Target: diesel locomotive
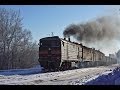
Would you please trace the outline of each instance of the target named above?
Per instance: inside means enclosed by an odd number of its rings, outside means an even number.
[[[39,41],[39,58],[38,60],[41,66],[44,67],[45,70],[50,71],[66,70],[78,68],[91,67],[93,67],[103,65],[108,65],[117,63],[117,60],[114,58],[109,56],[105,56],[105,54],[100,51],[95,49],[96,48],[90,48],[86,46],[84,46],[80,43],[73,42],[69,39],[71,38],[63,38],[65,39],[60,38],[57,36],[51,36],[53,37],[49,37],[41,38]]]

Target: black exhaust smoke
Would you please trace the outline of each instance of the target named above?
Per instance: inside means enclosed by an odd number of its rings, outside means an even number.
[[[117,18],[108,16],[104,16],[104,17],[99,18],[94,21],[88,22],[84,24],[72,24],[67,27],[64,31],[64,33],[63,31],[64,36],[73,36],[79,41],[85,41],[87,43],[92,43],[96,41],[101,42],[99,41],[105,40],[118,39],[118,36],[120,36],[120,22]]]
[[[69,36],[73,36],[75,38],[79,41],[83,43],[88,46],[92,45],[94,44],[92,43],[97,43],[97,44],[93,46],[96,46],[98,50],[99,49],[106,48],[106,46],[112,47],[112,48],[116,46],[112,46],[115,44],[111,44],[115,41],[120,39],[120,19],[118,17],[114,16],[102,16],[104,17],[100,17],[95,20],[84,23],[78,24],[72,24],[66,27],[63,33],[63,34],[65,37]],[[99,42],[99,46],[98,44]]]

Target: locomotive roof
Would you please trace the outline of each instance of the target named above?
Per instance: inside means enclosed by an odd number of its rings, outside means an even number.
[[[74,44],[81,45],[83,45],[76,42],[74,42],[61,38],[60,37],[61,40],[69,42]]]
[[[53,37],[48,37],[42,38],[39,40],[50,39],[61,39],[57,36],[51,36]]]
[[[87,49],[90,49],[95,50],[95,48],[90,48],[86,46],[83,46],[82,43],[78,44],[80,43],[70,41],[62,38],[59,38],[59,36],[54,36],[50,37],[41,38],[42,40],[47,39],[60,39],[60,40],[69,42],[77,45],[81,45],[83,47]],[[101,52],[102,51],[97,50],[95,51],[100,52],[103,54],[105,54]]]
[[[76,42],[72,42],[65,39],[59,38],[62,40],[73,43],[79,45],[80,45],[85,48],[87,49],[94,50],[103,54],[105,53],[100,52],[102,51],[97,50],[94,48],[90,48],[86,46],[83,46],[81,42],[80,44]]]
[[[83,45],[76,42],[72,42],[62,38],[59,38],[59,36],[51,36],[53,37],[48,37],[42,38],[39,40],[50,39],[58,39],[72,43],[80,45]]]

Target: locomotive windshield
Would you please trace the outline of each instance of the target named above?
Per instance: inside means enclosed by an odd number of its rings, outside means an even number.
[[[59,41],[57,40],[44,40],[40,41],[40,46],[43,47],[59,47],[60,45]]]

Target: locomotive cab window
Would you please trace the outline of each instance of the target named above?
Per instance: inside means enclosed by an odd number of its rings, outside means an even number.
[[[49,47],[50,46],[50,42],[46,40],[45,41],[41,41],[40,44],[42,47]]]
[[[51,46],[54,47],[58,47],[59,46],[59,42],[57,41],[51,41]]]

